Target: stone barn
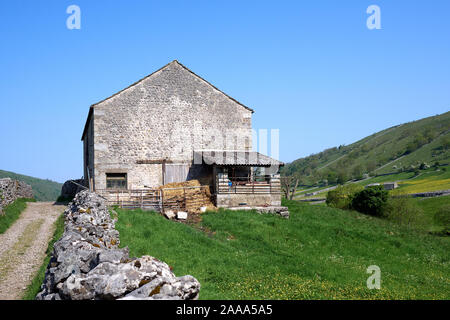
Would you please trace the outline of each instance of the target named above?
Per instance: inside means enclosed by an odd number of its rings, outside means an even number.
[[[221,91],[205,80],[175,60],[151,74],[109,97],[91,106],[82,136],[84,157],[84,183],[92,190],[100,193],[105,190],[118,191],[150,189],[173,182],[180,182],[195,179],[210,187],[216,205],[220,207],[280,205],[281,196],[278,169],[284,163],[252,150],[252,115],[254,111]]]

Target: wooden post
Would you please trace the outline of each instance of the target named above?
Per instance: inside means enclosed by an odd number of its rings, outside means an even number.
[[[187,205],[186,194],[186,190],[184,186],[183,189],[183,194],[184,204],[184,208],[187,212]]]
[[[164,212],[164,193],[163,189],[160,190],[161,194],[161,210],[164,215],[165,210]]]
[[[166,159],[163,159],[162,162],[162,185],[165,185],[165,181],[166,165]]]

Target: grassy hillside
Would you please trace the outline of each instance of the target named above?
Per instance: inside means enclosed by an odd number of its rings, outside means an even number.
[[[290,220],[271,215],[262,215],[251,212],[220,211],[204,213],[201,225],[194,227],[166,220],[160,215],[153,212],[118,210],[119,218],[116,226],[120,233],[121,246],[129,246],[131,256],[152,255],[168,263],[177,275],[191,274],[201,282],[200,299],[450,299],[450,282],[448,276],[450,272],[450,238],[435,236],[403,228],[388,221],[363,215],[356,212],[309,205],[291,201],[283,203],[289,206],[291,216]],[[367,268],[373,264],[381,267],[381,290],[369,290],[366,285],[368,276]]]
[[[46,179],[41,179],[23,175],[7,171],[0,170],[0,178],[9,178],[17,180],[23,181],[28,184],[32,187],[34,196],[37,201],[53,201],[57,199],[60,194],[62,185],[61,183],[56,182]]]
[[[444,163],[450,163],[450,111],[443,114],[400,125],[381,131],[352,144],[347,146],[341,146],[325,150],[319,153],[293,161],[283,168],[282,174],[287,175],[297,174],[303,179],[302,184],[313,185],[324,179],[329,183],[341,183],[353,178],[360,178],[364,173],[381,174],[409,168],[420,165],[423,161],[432,166],[435,162]]]

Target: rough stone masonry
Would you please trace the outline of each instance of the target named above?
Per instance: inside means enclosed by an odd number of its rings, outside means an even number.
[[[88,178],[92,178],[94,190],[107,189],[106,177],[107,173],[127,173],[127,189],[140,189],[145,186],[156,187],[164,184],[161,163],[137,163],[141,160],[169,159],[172,163],[166,167],[184,167],[190,177],[186,180],[207,178],[213,174],[200,165],[193,164],[193,150],[252,150],[252,134],[251,119],[253,111],[220,91],[185,67],[177,61],[173,61],[161,69],[105,100],[91,106],[83,135],[84,149],[84,171],[85,185],[89,184]]]
[[[3,208],[14,201],[19,198],[33,198],[33,192],[31,186],[21,181],[13,180],[9,178],[0,179],[0,215],[3,214]]]
[[[201,284],[191,275],[176,277],[167,264],[151,256],[143,256],[139,258],[130,258],[128,248],[119,248],[119,233],[115,228],[115,221],[111,217],[103,199],[96,194],[86,190],[78,193],[65,211],[65,230],[60,240],[55,243],[54,248],[41,289],[36,298],[40,300],[98,300],[102,299],[145,300],[168,299],[197,299]]]

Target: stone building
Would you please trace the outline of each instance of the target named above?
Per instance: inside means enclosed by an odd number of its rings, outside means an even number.
[[[82,136],[84,155],[84,174],[85,184],[95,191],[106,190],[126,190],[152,188],[168,183],[197,179],[204,185],[210,185],[213,193],[238,193],[243,190],[254,195],[256,189],[265,194],[255,200],[245,201],[242,196],[229,196],[223,202],[224,206],[232,206],[242,202],[253,205],[279,205],[280,201],[278,168],[282,163],[267,156],[252,151],[252,115],[254,111],[227,95],[175,60],[155,72],[113,95],[91,106]],[[264,172],[257,167],[272,168],[265,171],[265,175],[255,178],[255,172]],[[235,202],[229,199],[235,197]]]

